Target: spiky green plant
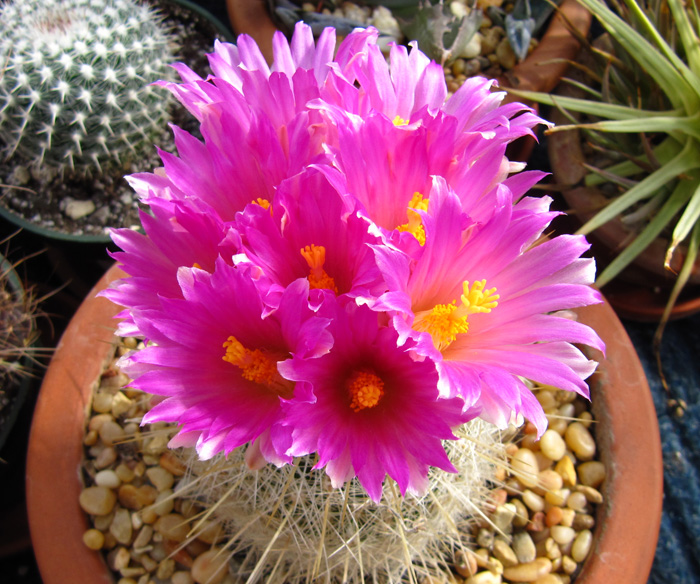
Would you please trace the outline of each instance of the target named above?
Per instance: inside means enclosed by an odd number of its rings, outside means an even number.
[[[171,77],[169,65],[173,60],[173,41],[158,12],[134,0],[14,0],[0,6],[0,143],[5,157],[20,155],[35,165],[49,165],[63,171],[70,168],[85,174],[100,170],[105,163],[119,163],[130,157],[136,157],[151,143],[150,138],[161,131],[168,118],[166,93],[149,84],[157,80]]]
[[[246,582],[285,582],[291,584],[310,582],[423,582],[429,577],[449,573],[454,551],[468,549],[467,535],[475,516],[483,515],[497,467],[505,465],[505,445],[496,427],[476,419],[459,430],[460,440],[445,442],[451,460],[460,471],[458,475],[434,469],[429,474],[430,487],[426,495],[419,497],[408,494],[403,498],[394,482],[387,479],[380,504],[372,502],[355,478],[340,489],[333,489],[325,473],[311,468],[315,462],[312,455],[297,459],[295,464],[277,468],[269,464],[254,472],[246,466],[244,449],[239,448],[228,456],[202,462],[193,451],[187,464],[189,472],[178,487],[178,496],[190,498],[205,509],[191,531],[193,538],[213,522],[224,526],[224,545],[218,549],[227,557],[237,557],[238,575]]]
[[[586,235],[614,218],[629,216],[633,210],[635,219],[645,219],[643,228],[598,277],[597,284],[602,287],[614,278],[667,228],[672,232],[665,260],[667,270],[679,245],[687,241],[688,249],[666,308],[665,320],[692,272],[700,245],[700,22],[696,3],[685,4],[680,0],[625,0],[615,12],[600,0],[578,0],[588,8],[606,30],[615,47],[613,51],[593,50],[603,67],[596,76],[599,83],[593,86],[579,85],[587,94],[587,98],[575,98],[527,92],[513,92],[518,96],[589,116],[598,121],[556,127],[549,132],[582,129],[607,152],[618,156],[622,161],[601,170],[590,167],[584,182],[588,187],[611,181],[619,186],[619,193],[579,230]]]

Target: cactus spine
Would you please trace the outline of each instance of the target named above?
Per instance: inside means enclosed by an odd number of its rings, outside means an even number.
[[[0,137],[6,158],[18,153],[36,165],[49,165],[59,170],[74,169],[83,175],[100,170],[107,163],[120,163],[139,154],[162,129],[168,118],[166,94],[150,83],[170,76],[168,64],[173,61],[173,42],[161,16],[151,8],[130,0],[16,0],[0,7]]]
[[[469,547],[468,533],[474,519],[486,508],[491,488],[498,483],[496,470],[505,465],[505,449],[500,430],[477,418],[458,430],[459,440],[444,443],[449,457],[460,472],[454,475],[434,468],[430,471],[428,493],[419,497],[411,494],[401,497],[395,482],[386,479],[381,502],[373,504],[355,478],[340,489],[331,488],[330,481],[323,471],[311,469],[316,461],[314,456],[300,457],[294,464],[277,468],[269,464],[256,471],[247,469],[243,448],[202,463],[192,448],[189,458],[183,457],[189,472],[177,488],[178,496],[189,498],[203,509],[200,522],[192,528],[191,538],[215,522],[224,526],[225,537],[217,551],[231,560],[231,568],[242,581],[299,584],[310,582],[372,582],[386,584],[418,582],[449,572],[449,563],[455,551]]]

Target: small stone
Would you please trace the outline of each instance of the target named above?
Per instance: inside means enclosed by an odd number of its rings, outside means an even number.
[[[121,482],[118,476],[114,470],[106,469],[107,470],[102,470],[97,473],[94,478],[94,481],[97,486],[101,486],[106,487],[112,489],[116,489],[120,486]]]
[[[560,548],[553,538],[549,537],[544,541],[544,546],[546,557],[553,561],[561,558],[562,554]]]
[[[493,531],[485,528],[481,528],[478,533],[477,538],[477,543],[480,547],[490,549],[494,542],[494,535]]]
[[[92,407],[94,411],[101,413],[105,413],[110,412],[112,406],[113,396],[112,394],[105,392],[98,392],[94,393]]]
[[[538,558],[532,562],[522,564],[506,569],[503,574],[504,578],[513,582],[531,582],[536,580],[551,572],[552,568],[552,562],[547,558]]]
[[[553,506],[561,506],[565,505],[570,495],[571,491],[570,489],[560,489],[562,488],[545,493],[545,502]]]
[[[578,467],[578,475],[581,483],[594,488],[598,488],[605,479],[606,475],[605,465],[599,461],[589,461],[581,463]]]
[[[583,562],[586,558],[592,546],[593,536],[591,530],[583,530],[576,535],[571,550],[571,557],[576,562]]]
[[[586,510],[588,502],[584,493],[578,492],[573,492],[569,497],[567,501],[567,507],[576,511],[582,511]]]
[[[153,528],[165,538],[177,542],[181,542],[186,539],[190,529],[189,525],[186,520],[182,515],[176,513],[172,513],[159,518]]]
[[[575,530],[573,528],[561,525],[556,525],[551,527],[550,532],[552,538],[561,546],[565,546],[572,542],[576,534]]]
[[[95,211],[95,203],[91,200],[77,200],[67,197],[65,201],[62,205],[62,210],[65,215],[74,220],[77,220],[89,215]]]
[[[94,464],[96,469],[102,469],[106,468],[111,465],[115,462],[117,458],[117,452],[113,447],[109,446],[101,450],[95,459]]]
[[[123,440],[125,435],[124,429],[117,422],[112,420],[113,421],[108,421],[103,424],[98,432],[100,437],[104,444],[110,446]]]
[[[462,550],[458,550],[455,555],[454,567],[458,574],[464,578],[467,578],[476,574],[478,567],[476,558],[474,554],[466,552]]]
[[[585,485],[578,485],[576,488],[577,491],[583,494],[588,502],[595,504],[599,504],[603,502],[603,497],[601,493],[597,490],[592,487]]]
[[[562,508],[562,517],[560,525],[567,527],[572,527],[575,518],[577,514],[573,509],[567,508]]]
[[[172,490],[167,490],[159,493],[151,507],[152,510],[159,516],[163,516],[172,512],[174,507],[174,496]]]
[[[543,511],[545,507],[545,500],[540,496],[527,488],[522,494],[522,501],[528,508],[534,512]]]
[[[595,521],[594,517],[588,514],[577,513],[574,518],[573,522],[571,526],[577,531],[581,531],[585,529],[592,529],[595,525]]]
[[[129,483],[133,480],[135,476],[133,471],[124,463],[120,463],[115,469],[115,472],[120,480],[125,483]]]
[[[153,528],[149,525],[144,525],[139,532],[135,539],[134,538],[133,546],[135,550],[141,550],[147,546],[151,541],[153,533]]]
[[[548,527],[560,524],[563,518],[563,512],[561,507],[557,506],[552,506],[546,513],[545,522]]]
[[[186,466],[173,451],[168,450],[162,454],[159,459],[159,465],[176,477],[184,476],[186,470]]]
[[[539,494],[545,494],[548,492],[555,491],[562,488],[563,484],[563,478],[555,470],[548,468],[540,472],[538,476],[538,488],[536,492]]]
[[[519,563],[516,555],[507,542],[500,538],[498,538],[494,541],[493,548],[493,554],[502,564],[506,568],[517,565]]]
[[[128,566],[130,561],[130,554],[128,550],[124,547],[120,547],[108,554],[108,563],[111,568],[115,571],[120,571]]]
[[[174,574],[175,570],[175,562],[172,558],[167,558],[163,560],[158,565],[156,577],[161,580],[166,580]]]
[[[102,548],[105,540],[104,535],[100,530],[92,528],[84,532],[83,537],[83,541],[86,546],[87,547],[92,550],[98,550]]]
[[[155,488],[149,485],[143,485],[140,487],[130,484],[124,484],[119,488],[118,495],[120,504],[127,509],[135,510],[139,510],[148,505],[152,504],[156,499],[158,493]]]
[[[511,504],[513,504],[516,509],[516,512],[513,518],[512,522],[513,526],[521,528],[526,526],[529,521],[529,513],[525,505],[520,499],[515,498],[511,500]]]
[[[505,69],[511,69],[517,64],[517,58],[507,38],[503,38],[498,44],[495,51],[495,54],[499,64]]]
[[[526,532],[520,532],[513,535],[512,548],[515,553],[520,564],[528,563],[534,561],[536,558],[536,547],[530,535]]]
[[[191,575],[194,581],[198,584],[217,584],[221,582],[227,573],[227,557],[226,553],[216,548],[210,550],[201,554],[194,560],[191,570]]]
[[[517,508],[511,503],[506,503],[506,504],[498,506],[491,515],[491,519],[496,529],[504,533],[512,533],[512,524]]]
[[[576,471],[572,459],[566,454],[560,461],[558,461],[555,467],[555,471],[562,476],[564,484],[572,486],[576,484]]]
[[[113,395],[111,407],[111,412],[114,417],[117,418],[127,413],[131,408],[134,402],[126,396],[123,392],[119,391]]]
[[[470,577],[465,580],[464,584],[502,584],[502,579],[501,575],[492,573],[491,571],[482,571]]]
[[[578,566],[574,560],[568,556],[562,556],[562,562],[561,566],[563,571],[567,574],[573,574],[576,570]]]
[[[213,521],[206,521],[198,528],[197,535],[197,539],[207,544],[214,544],[220,539],[223,534],[223,529],[220,523]]]
[[[173,574],[171,578],[171,584],[194,584],[194,581],[191,576],[189,572],[185,571],[178,571]]]
[[[559,461],[566,454],[566,444],[564,440],[555,430],[547,429],[540,440],[540,451],[552,461]]]
[[[88,514],[100,516],[109,514],[114,507],[117,498],[113,491],[105,487],[97,486],[84,488],[79,497],[79,502],[82,509]]]
[[[110,526],[109,530],[118,542],[125,545],[129,544],[132,537],[133,531],[130,513],[127,509],[121,508],[116,510],[113,520]]]
[[[591,460],[594,456],[596,452],[596,444],[591,434],[585,426],[579,422],[573,422],[568,426],[564,437],[567,445],[575,454],[579,460],[586,461]]]
[[[146,475],[150,482],[161,492],[170,489],[174,483],[174,477],[171,473],[159,466],[155,466],[150,468],[146,471]]]
[[[539,468],[536,456],[532,451],[526,448],[519,448],[511,460],[511,468],[513,473],[524,486],[531,488],[537,486]]]

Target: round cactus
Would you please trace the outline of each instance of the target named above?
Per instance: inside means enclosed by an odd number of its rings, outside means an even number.
[[[149,139],[162,129],[168,118],[166,94],[150,83],[170,76],[169,64],[174,60],[172,39],[158,12],[133,0],[16,0],[0,7],[0,137],[6,158],[18,153],[38,165],[49,165],[60,170],[73,169],[84,174],[99,171],[106,163],[123,161],[151,144]]]
[[[202,508],[201,520],[193,528],[193,535],[222,525],[218,553],[241,563],[235,569],[244,582],[275,581],[296,584],[307,582],[383,582],[387,584],[428,581],[449,572],[449,559],[456,551],[469,547],[468,533],[475,520],[489,506],[491,490],[498,483],[497,469],[505,466],[505,442],[498,428],[476,418],[457,431],[460,440],[444,442],[450,459],[461,472],[453,474],[432,468],[426,494],[419,496],[408,493],[403,498],[390,478],[385,481],[381,502],[373,504],[356,478],[334,490],[324,472],[312,469],[316,461],[315,455],[297,458],[294,464],[278,468],[269,464],[252,473],[248,468],[244,448],[236,449],[226,457],[219,455],[211,460],[201,462],[192,448],[183,458],[188,472],[178,487],[178,496],[190,499]]]

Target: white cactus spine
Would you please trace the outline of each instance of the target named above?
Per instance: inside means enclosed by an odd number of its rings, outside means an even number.
[[[150,139],[162,130],[168,118],[166,92],[149,84],[171,76],[169,65],[174,59],[172,39],[160,15],[152,9],[133,0],[16,0],[0,7],[0,138],[6,158],[18,153],[36,165],[49,165],[62,171],[69,168],[85,173],[99,171],[106,162],[121,162],[151,146]]]

